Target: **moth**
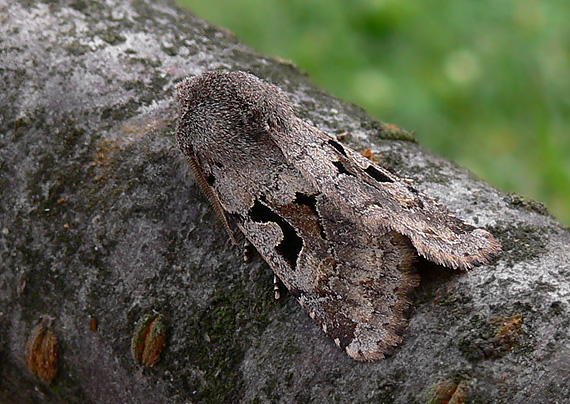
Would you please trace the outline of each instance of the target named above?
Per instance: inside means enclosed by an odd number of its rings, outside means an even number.
[[[267,262],[277,276],[310,316],[348,355],[357,360],[374,360],[382,358],[401,342],[406,322],[405,312],[411,303],[411,292],[420,282],[413,266],[416,253],[439,265],[464,270],[486,263],[500,250],[500,244],[489,232],[469,225],[395,175],[295,116],[291,103],[279,88],[245,72],[210,71],[177,84],[176,98],[178,112],[177,141],[200,188],[209,200],[232,240],[237,243],[230,224],[234,223]]]

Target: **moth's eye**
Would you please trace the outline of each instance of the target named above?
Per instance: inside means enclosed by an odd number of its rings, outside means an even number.
[[[242,123],[244,131],[248,135],[253,137],[254,139],[259,140],[259,138],[268,132],[268,125],[265,118],[264,118],[259,110],[255,109],[249,111],[242,119]]]
[[[261,121],[261,114],[259,110],[258,109],[254,109],[249,112],[247,116],[248,118],[249,123],[253,125],[259,125],[259,124]]]

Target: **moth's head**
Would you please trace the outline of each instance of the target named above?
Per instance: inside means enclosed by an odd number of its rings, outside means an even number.
[[[222,152],[230,147],[235,151],[241,147],[245,150],[251,149],[251,144],[259,142],[260,137],[272,130],[283,130],[289,126],[294,118],[293,111],[290,103],[282,92],[276,87],[250,74],[239,71],[231,72],[211,71],[195,77],[186,79],[177,86],[176,95],[179,117],[177,138],[182,151],[186,153],[192,150],[208,150]]]

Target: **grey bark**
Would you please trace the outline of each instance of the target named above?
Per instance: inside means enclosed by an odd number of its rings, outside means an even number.
[[[568,304],[570,299],[570,234],[537,203],[520,196],[505,194],[418,145],[408,133],[372,119],[360,108],[336,99],[315,87],[292,64],[266,57],[240,44],[231,33],[210,25],[165,0],[88,2],[82,1],[0,1],[0,403],[147,403],[220,403],[224,402],[275,403],[420,403],[424,402],[535,403],[570,403],[570,348]],[[241,249],[231,245],[225,232],[191,178],[174,139],[173,87],[186,76],[217,68],[247,70],[286,89],[301,116],[330,135],[347,132],[349,145],[360,149],[371,145],[385,168],[415,181],[415,186],[458,214],[462,219],[489,230],[503,243],[503,253],[494,264],[458,274],[419,260],[417,265],[422,277],[403,342],[388,359],[372,363],[357,363],[337,348],[286,293],[279,302],[273,299],[271,269],[259,258],[244,264]],[[42,316],[51,316],[59,342],[59,373],[51,383],[40,382],[25,366],[26,340]],[[140,369],[131,356],[130,345],[136,322],[150,311],[163,314],[167,327],[167,342],[159,360],[153,368]],[[89,329],[92,316],[98,320],[97,331]]]

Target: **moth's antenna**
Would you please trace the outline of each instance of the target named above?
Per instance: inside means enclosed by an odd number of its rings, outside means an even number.
[[[230,238],[235,245],[239,245],[230,227],[222,206],[216,194],[212,190],[194,157],[187,156],[187,161],[194,177],[201,190],[205,195],[213,207],[216,214],[225,228]]]

